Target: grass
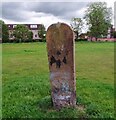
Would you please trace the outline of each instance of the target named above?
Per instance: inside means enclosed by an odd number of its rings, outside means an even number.
[[[2,119],[2,45],[0,43],[0,119]]]
[[[7,44],[3,44],[2,47],[3,52],[2,55],[2,95],[2,117],[5,118],[114,118],[114,43],[104,42],[106,43],[81,42],[77,42],[75,46],[75,52],[76,74],[76,80],[77,108],[73,109],[74,108],[63,108],[62,110],[58,111],[53,108],[51,100],[50,92],[49,73],[46,48],[46,43],[29,43]]]

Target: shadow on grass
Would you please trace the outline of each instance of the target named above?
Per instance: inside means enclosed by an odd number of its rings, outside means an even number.
[[[49,96],[47,96],[39,100],[38,105],[40,110],[45,111],[47,111],[51,109],[55,109],[53,107],[52,98]]]
[[[75,108],[63,108],[59,110],[56,110],[53,106],[52,100],[50,96],[47,96],[39,100],[38,105],[40,111],[41,109],[41,112],[46,114],[47,117],[52,118],[76,118],[81,119],[96,118],[104,118],[104,115],[101,115],[100,109],[99,109],[97,105],[93,103],[85,104],[83,103],[83,99],[80,97],[78,97],[77,102],[76,100],[77,104]],[[105,115],[106,117],[110,118],[109,116]]]
[[[55,109],[53,106],[52,100],[50,96],[47,96],[39,100],[38,104],[39,110],[42,110],[40,111],[46,113],[47,116],[54,118],[54,117],[57,118],[87,118],[85,106],[80,104],[81,103],[77,104],[78,105],[74,108],[68,108],[66,107],[59,110]]]

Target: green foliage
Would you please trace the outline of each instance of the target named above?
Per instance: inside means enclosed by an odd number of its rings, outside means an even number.
[[[18,42],[28,42],[32,40],[32,34],[34,34],[30,31],[29,30],[25,25],[19,24],[14,28],[13,34],[15,38],[15,41]]]
[[[64,118],[68,119],[69,118],[92,119],[96,118],[100,119],[107,118],[114,118],[114,43],[110,43],[106,42],[102,43],[84,42],[77,42],[75,45],[75,52],[76,80],[77,108],[65,108],[59,111],[55,110],[52,105],[51,98],[51,88],[49,78],[49,73],[48,60],[46,48],[46,43],[42,43],[35,43],[3,44],[2,47],[3,51],[2,56],[2,94],[2,118],[20,118],[18,119],[26,118],[32,118],[30,119],[37,118],[43,118],[47,119],[52,118],[57,118],[61,119]]]
[[[97,38],[96,39],[99,37],[103,36],[101,35],[105,36],[107,33],[109,26],[110,28],[111,23],[111,19],[112,13],[111,8],[107,8],[107,4],[104,2],[96,2],[89,4],[88,8],[85,14],[85,17],[84,17],[87,22],[87,25],[89,25],[89,29],[92,37],[93,36]]]
[[[4,21],[0,20],[0,42],[2,42],[2,26],[3,22]]]
[[[46,33],[46,31],[44,25],[42,24],[39,29],[38,32],[38,34],[41,39],[40,38],[41,43],[43,40],[45,43],[46,39],[45,41]]]
[[[0,20],[0,25],[3,24],[5,24],[3,20]]]
[[[2,37],[2,42],[5,43],[9,41],[9,37],[8,28],[6,24],[5,25],[4,21],[0,20],[0,31],[3,31],[1,32],[0,33],[0,37]]]
[[[23,42],[32,42],[33,40],[33,35],[32,31],[28,31],[28,39],[27,39]]]
[[[114,31],[112,36],[115,38],[116,38],[116,31]]]
[[[83,41],[87,41],[88,43],[87,39],[76,39],[74,40],[78,42]]]

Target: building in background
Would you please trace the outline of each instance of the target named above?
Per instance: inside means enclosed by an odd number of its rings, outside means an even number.
[[[33,40],[37,40],[41,39],[38,34],[38,32],[41,28],[41,24],[25,24],[23,25],[27,26],[30,31],[32,31],[33,35]],[[14,40],[13,32],[14,28],[18,25],[16,24],[7,24],[9,32],[9,40]]]
[[[109,27],[107,35],[107,38],[113,38],[114,36],[113,35],[115,31],[115,29],[113,25],[110,26],[112,27]]]

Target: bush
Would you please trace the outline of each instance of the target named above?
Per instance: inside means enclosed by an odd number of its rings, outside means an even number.
[[[39,39],[39,42],[46,42],[46,39],[44,37],[43,39]]]
[[[87,41],[87,39],[75,39],[75,41],[79,42],[80,41]]]
[[[115,39],[116,37],[116,31],[114,31],[113,36]]]
[[[9,39],[2,39],[2,43],[8,43],[9,41]]]
[[[9,36],[8,29],[7,25],[3,22],[0,26],[0,28],[3,28],[1,29],[0,30],[2,32],[2,36],[1,34],[2,38],[2,42],[5,43],[9,42]]]
[[[29,43],[27,42],[33,42],[33,40],[32,39],[28,39],[21,42]]]

